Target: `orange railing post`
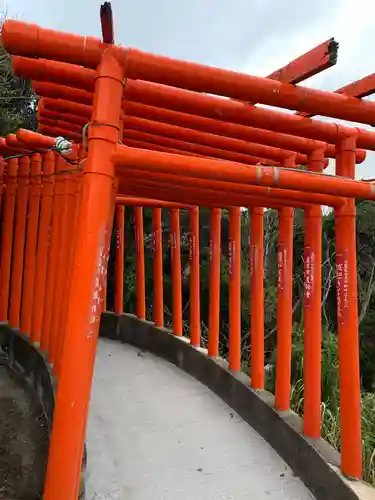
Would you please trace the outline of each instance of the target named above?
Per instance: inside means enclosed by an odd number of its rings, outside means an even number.
[[[220,314],[220,282],[221,260],[221,208],[212,208],[210,212],[210,276],[209,299],[209,317],[208,340],[208,355],[214,357],[219,355],[219,336]]]
[[[30,172],[30,161],[29,157],[25,156],[19,160],[18,185],[15,219],[14,238],[10,292],[9,313],[9,325],[14,328],[19,328],[21,305],[22,285],[24,266],[24,259],[26,224],[26,219],[28,199]]]
[[[291,367],[292,333],[292,303],[293,237],[293,208],[285,207],[279,210],[279,231],[278,254],[278,291],[277,314],[277,342],[276,367],[275,407],[280,410],[288,410],[290,403]]]
[[[134,207],[134,222],[136,249],[136,313],[138,318],[143,320],[146,319],[145,283],[145,273],[144,250],[144,240],[143,217],[143,207]]]
[[[13,229],[15,214],[15,208],[17,189],[18,160],[14,158],[7,161],[7,172],[5,180],[6,182],[4,197],[3,212],[1,234],[1,258],[0,303],[0,321],[8,321],[8,313],[10,282],[12,257],[13,239]]]
[[[123,310],[124,294],[123,295],[124,277],[124,239],[125,209],[123,205],[116,205],[115,212],[116,236],[115,263],[115,301],[114,308],[115,314],[122,314]]]
[[[315,205],[305,210],[304,270],[304,399],[304,433],[308,436],[314,438],[320,438],[320,432],[321,374],[321,342],[322,336],[321,303],[322,293],[321,289],[322,241],[322,211],[321,206]],[[321,173],[324,163],[324,150],[319,149],[309,154],[308,170]]]
[[[251,338],[251,384],[254,389],[264,389],[264,285],[263,254],[264,236],[263,232],[264,218],[264,209],[260,207],[254,207],[250,209],[250,265],[251,297],[250,322]]]
[[[32,312],[34,305],[34,285],[36,265],[37,236],[38,232],[39,211],[41,192],[41,157],[38,153],[31,156],[30,169],[30,182],[27,227],[25,251],[24,270],[22,293],[22,303],[21,314],[20,331],[27,335],[31,335],[32,317]]]
[[[51,354],[49,351],[53,342],[51,335],[51,326],[53,314],[54,300],[54,292],[56,284],[57,274],[59,267],[58,258],[60,247],[61,214],[63,207],[61,204],[63,195],[64,183],[64,178],[60,173],[64,167],[62,157],[55,155],[55,170],[56,176],[54,184],[53,204],[52,209],[52,217],[50,229],[47,273],[46,277],[44,303],[43,308],[43,317],[41,337],[41,349],[47,352],[50,358]]]
[[[337,295],[338,337],[339,372],[340,384],[340,425],[342,464],[342,472],[349,477],[360,478],[362,474],[361,412],[360,401],[359,341],[358,328],[357,283],[356,254],[356,211],[354,199],[346,199],[344,204],[335,211]],[[356,136],[343,139],[337,146],[336,175],[354,178],[355,169],[355,159]]]
[[[172,293],[173,295],[172,312],[173,334],[177,336],[182,336],[183,331],[182,324],[182,294],[181,271],[181,260],[180,237],[180,210],[172,208],[170,212],[171,218],[170,224],[171,228],[171,246],[172,280]]]
[[[189,256],[190,264],[190,343],[195,346],[200,346],[200,288],[199,237],[199,207],[194,207],[189,210],[190,220]]]
[[[278,291],[277,314],[277,338],[276,371],[275,405],[276,409],[285,410],[289,409],[290,403],[291,369],[293,305],[293,229],[294,209],[289,207],[283,207],[278,211],[279,217],[278,269]],[[296,166],[295,161],[296,155],[294,154],[282,162],[283,167],[292,168]]]
[[[3,205],[2,204],[3,200],[4,188],[4,174],[6,163],[4,159],[0,155],[0,217],[2,213],[2,209]]]
[[[96,126],[89,127],[89,148],[82,185],[82,193],[78,219],[76,247],[75,249],[61,364],[62,368],[59,378],[51,437],[44,495],[44,500],[62,500],[77,498],[88,408],[101,308],[101,284],[108,255],[107,238],[109,215],[113,207],[113,189],[114,167],[110,159],[111,152],[118,140],[121,101],[124,78],[123,68],[112,56],[110,47],[103,56],[96,81],[96,97],[94,102],[92,119]]]
[[[75,241],[69,241],[69,234],[71,229],[73,234],[76,234],[77,222],[77,207],[79,200],[78,180],[80,173],[79,171],[72,171],[75,167],[67,163],[65,167],[67,174],[65,184],[65,203],[62,221],[63,225],[61,229],[62,233],[65,267],[64,277],[61,284],[61,305],[56,318],[55,323],[57,331],[55,351],[54,372],[58,376],[61,366],[61,358],[63,346],[67,311],[71,282],[72,269],[75,247]],[[77,151],[75,146],[73,153],[70,157],[70,160],[77,161]]]
[[[229,368],[234,371],[240,371],[241,367],[241,212],[239,207],[232,207],[230,210],[229,235],[229,278],[230,276],[229,291]]]
[[[108,261],[111,241],[111,237],[114,224],[115,216],[116,200],[116,196],[118,184],[117,185],[117,180],[115,177],[112,187],[112,202],[110,210],[109,215],[107,226],[107,237],[106,241],[105,248],[108,248],[108,256],[105,261],[104,270],[100,286],[102,290],[101,301],[101,311],[104,312],[107,310],[108,305],[107,301],[108,283]],[[119,137],[121,137],[120,133],[121,129],[121,120],[120,122],[119,133]]]
[[[156,326],[160,327],[164,327],[164,312],[163,289],[163,259],[162,236],[162,208],[152,208],[152,220],[153,242],[154,264],[154,301],[153,305],[154,319]]]
[[[42,170],[43,174],[42,183],[42,189],[40,207],[40,215],[37,242],[36,263],[36,267],[34,289],[34,298],[32,319],[31,338],[33,342],[41,342],[46,284],[49,253],[49,240],[51,224],[53,204],[54,181],[55,155],[53,152],[47,152],[42,155]],[[44,342],[42,349],[46,350],[47,346]]]
[[[60,179],[61,193],[56,191],[56,209],[59,213],[58,241],[57,248],[57,266],[56,270],[53,294],[52,314],[51,318],[50,329],[49,362],[55,363],[59,340],[61,332],[59,323],[62,306],[63,296],[63,291],[65,279],[69,279],[67,265],[67,256],[69,241],[69,226],[72,222],[72,214],[69,205],[71,195],[68,191],[69,187],[70,175],[66,172],[71,169],[67,161],[60,159],[61,163]]]

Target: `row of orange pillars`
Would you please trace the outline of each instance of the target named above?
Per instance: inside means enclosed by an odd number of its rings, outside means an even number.
[[[115,46],[105,46],[97,39],[62,34],[17,22],[5,22],[3,29],[3,44],[13,54],[59,60],[53,61],[30,59],[20,61],[30,69],[42,64],[45,77],[66,85],[60,87],[59,114],[74,109],[72,123],[85,116],[89,128],[81,147],[73,144],[71,153],[61,154],[57,140],[21,130],[2,145],[24,148],[19,157],[6,154],[1,235],[1,319],[18,328],[49,355],[58,383],[46,479],[45,500],[64,500],[77,497],[100,315],[102,311],[109,249],[114,217],[118,233],[117,258],[116,313],[122,313],[123,247],[123,214],[121,206],[134,204],[137,247],[137,313],[141,321],[145,316],[142,206],[153,206],[154,246],[154,322],[160,326],[163,321],[160,208],[170,208],[173,282],[173,334],[181,336],[181,270],[179,232],[179,207],[189,207],[191,222],[191,299],[190,344],[199,346],[199,205],[211,208],[211,238],[209,356],[218,355],[220,207],[230,207],[230,300],[229,366],[234,372],[241,368],[240,239],[241,205],[251,208],[251,387],[260,391],[264,384],[263,268],[263,208],[272,207],[279,210],[277,343],[275,409],[283,411],[289,410],[292,313],[293,207],[305,209],[304,384],[304,432],[310,438],[320,437],[321,361],[321,249],[322,227],[321,204],[335,209],[342,471],[348,476],[360,479],[362,465],[355,225],[355,199],[375,199],[373,185],[354,180],[356,159],[365,155],[357,148],[374,149],[375,133],[243,105],[239,102],[211,97],[200,92],[222,95],[243,101],[282,106],[372,124],[375,104],[260,78],[173,60]],[[183,154],[166,146],[152,144],[149,151],[137,144],[124,142],[123,111],[132,106],[160,117],[167,112],[171,123],[184,119],[185,126],[228,128],[228,122],[233,122],[237,133],[243,132],[250,123],[274,131],[291,133],[299,146],[305,140],[307,172],[296,170],[296,154],[277,167]],[[325,156],[336,158],[336,176],[324,176]],[[84,132],[73,137],[74,129],[64,128],[65,136],[80,139]],[[132,101],[146,99],[146,108]],[[218,113],[227,121],[216,121]]]
[[[27,336],[47,354],[55,376],[59,377],[62,360],[62,350],[70,288],[83,176],[82,163],[84,159],[74,144],[72,153],[66,156],[55,150],[55,139],[20,130],[17,135],[18,147],[11,135],[8,140],[13,149],[3,144],[3,154],[14,153],[3,165],[3,174],[0,277],[0,319]],[[124,249],[125,206],[134,207],[134,225],[136,248],[136,314],[140,320],[146,320],[144,241],[142,207],[152,207],[153,275],[154,285],[152,312],[155,326],[164,327],[162,224],[162,209],[170,209],[170,236],[173,296],[172,319],[173,335],[183,335],[182,312],[180,235],[180,208],[188,209],[190,219],[190,310],[189,335],[192,346],[200,346],[200,277],[199,244],[199,207],[184,203],[118,195],[115,199],[115,278],[114,313],[123,314],[124,292]],[[308,437],[320,437],[321,289],[321,242],[322,220],[320,207],[314,206],[305,210],[305,290],[304,313],[305,330],[304,383],[304,432]],[[284,412],[290,408],[293,253],[293,208],[279,208],[277,344],[275,408]],[[253,205],[250,209],[251,323],[251,365],[250,384],[253,389],[264,389],[264,294],[263,271],[263,209]],[[235,372],[241,368],[241,208],[230,206],[229,211],[230,226],[229,245],[230,292],[229,297],[229,368]],[[219,356],[220,278],[221,249],[221,209],[210,205],[211,209],[210,232],[210,285],[208,339],[208,356]],[[346,252],[338,266],[345,293],[344,300],[348,301],[350,253]],[[91,317],[98,321],[95,313],[103,308],[106,288],[104,274],[102,283],[97,283],[94,292],[95,301]],[[355,222],[346,209],[335,222],[343,221],[349,236]],[[359,388],[351,378],[350,418],[354,407],[352,396]],[[28,148],[44,151],[32,154],[26,152]],[[341,310],[347,315],[348,305],[342,303]],[[24,153],[18,151],[21,146],[26,147]],[[108,259],[104,254],[102,263]]]

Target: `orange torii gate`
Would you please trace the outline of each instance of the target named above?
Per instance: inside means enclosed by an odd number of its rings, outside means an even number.
[[[104,279],[114,204],[166,206],[172,209],[172,231],[177,238],[179,206],[190,204],[192,235],[198,236],[198,211],[193,205],[212,205],[213,244],[211,284],[213,292],[210,320],[209,355],[217,355],[218,334],[217,263],[217,254],[220,217],[219,206],[230,206],[230,266],[230,333],[229,364],[234,371],[240,369],[240,207],[252,205],[252,283],[261,293],[254,293],[254,335],[252,342],[253,386],[262,387],[264,354],[261,319],[262,303],[262,252],[263,206],[275,206],[285,215],[280,218],[279,267],[278,342],[275,406],[281,410],[289,408],[291,337],[291,278],[292,206],[302,206],[306,212],[305,270],[314,280],[309,295],[305,294],[305,407],[306,433],[313,436],[320,427],[320,337],[314,323],[320,315],[320,262],[321,204],[333,205],[336,215],[338,286],[339,352],[341,391],[342,467],[344,472],[353,477],[361,477],[361,459],[355,245],[355,211],[353,198],[375,199],[373,185],[354,180],[355,161],[364,160],[364,153],[356,148],[373,149],[375,142],[373,133],[248,106],[190,91],[216,93],[234,98],[369,123],[374,115],[375,105],[326,92],[304,89],[265,79],[168,59],[115,46],[109,47],[95,39],[62,34],[9,20],[4,26],[3,43],[10,52],[24,56],[40,56],[57,61],[43,62],[46,67],[56,69],[61,61],[94,68],[99,63],[98,71],[83,68],[80,74],[93,78],[86,103],[61,100],[59,109],[66,118],[64,127],[58,128],[57,115],[43,125],[52,109],[44,106],[40,114],[41,130],[58,135],[62,132],[78,142],[83,134],[73,127],[79,116],[89,122],[87,158],[81,158],[77,164],[85,163],[81,178],[80,203],[76,205],[77,240],[74,254],[70,252],[72,275],[63,337],[56,338],[56,323],[52,322],[52,360],[58,360],[59,384],[50,450],[45,496],[46,500],[74,498],[77,492],[100,309],[98,295]],[[185,139],[188,133],[192,140],[219,141],[225,151],[239,145],[223,137],[240,138],[240,134],[267,138],[271,129],[284,134],[274,134],[284,151],[267,151],[279,156],[283,167],[246,164],[209,158],[207,152],[183,154],[181,142],[154,144],[157,134],[143,131],[146,126],[166,137],[173,131]],[[4,148],[23,153],[36,141],[39,147],[57,147],[52,138],[38,139],[20,130],[16,137],[8,137]],[[123,140],[122,113],[132,107],[150,115],[126,116],[123,121],[145,135],[134,135],[127,147],[118,143]],[[156,291],[161,291],[160,214],[154,211],[158,253],[155,257]],[[76,74],[78,68],[65,63],[65,75],[46,71],[45,76],[55,75],[57,83],[74,85],[69,73]],[[181,336],[180,295],[174,294],[174,333]],[[325,155],[336,158],[336,178],[322,175]],[[190,343],[199,346],[198,310],[193,308]],[[155,324],[163,325],[162,303],[155,292]],[[192,297],[195,307],[199,301],[199,274],[193,273]],[[145,317],[144,290],[140,287],[137,297],[139,318]],[[310,173],[294,170],[296,156],[307,163]],[[117,209],[117,231],[123,227],[123,210]],[[175,282],[182,277],[175,257],[173,271]],[[8,173],[10,182],[16,166],[8,159]],[[117,309],[121,308],[121,286],[117,284]],[[41,61],[21,60],[22,64],[38,67]],[[116,261],[121,272],[121,247],[119,243]],[[187,133],[188,123],[197,123],[196,130]],[[195,252],[192,262],[196,271],[200,264]],[[138,229],[141,233],[141,211],[137,210]],[[113,31],[107,27],[106,40],[113,39]],[[178,254],[179,240],[175,239],[174,255]],[[294,152],[293,159],[285,149],[286,144]],[[73,155],[86,154],[73,148]],[[250,129],[249,124],[266,129]],[[137,261],[142,272],[141,254]],[[120,196],[114,196],[116,185]],[[142,196],[152,197],[148,203]]]

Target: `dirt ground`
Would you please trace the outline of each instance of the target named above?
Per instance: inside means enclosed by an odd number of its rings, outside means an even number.
[[[48,448],[48,433],[46,423],[41,407],[29,387],[4,365],[0,363],[0,500],[40,500],[42,496],[46,461]]]

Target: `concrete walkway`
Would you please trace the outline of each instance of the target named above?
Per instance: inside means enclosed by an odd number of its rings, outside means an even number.
[[[88,500],[239,500],[243,499],[270,500],[310,500],[314,498],[281,458],[275,453],[271,447],[219,398],[203,385],[171,364],[133,347],[108,340],[99,340],[88,428]]]

